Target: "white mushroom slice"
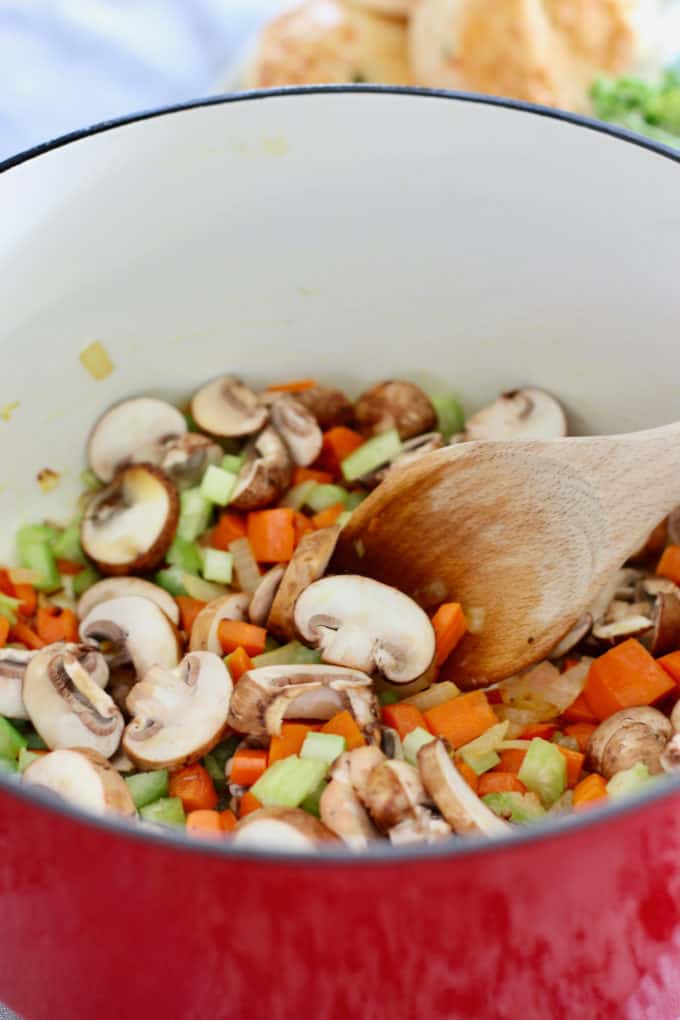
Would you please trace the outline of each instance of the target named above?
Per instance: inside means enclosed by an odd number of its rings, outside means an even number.
[[[0,651],[0,715],[6,717],[14,719],[29,719],[22,695],[22,683],[28,664],[36,653],[32,651],[10,648],[5,648]]]
[[[643,706],[620,710],[601,723],[593,733],[588,744],[588,758],[593,768],[607,779],[639,763],[644,763],[652,774],[660,773],[663,767],[661,757],[673,732],[672,724],[661,712],[651,707]]]
[[[395,685],[409,683],[427,670],[434,658],[435,640],[433,627],[425,612],[410,598],[396,589],[371,579],[355,575],[339,575],[321,579],[307,587],[297,600],[294,615],[296,628],[305,640],[321,650],[322,659],[329,663],[343,665],[369,673],[378,670]]]
[[[250,510],[269,505],[282,494],[289,484],[292,476],[292,464],[286,447],[282,439],[273,428],[267,427],[246,447],[244,463],[239,473],[230,503],[233,508],[243,510]]]
[[[180,619],[179,608],[174,598],[164,589],[157,585],[138,577],[119,576],[101,580],[88,588],[77,603],[77,615],[82,621],[97,605],[115,598],[130,596],[143,597],[155,603],[174,624],[178,626]]]
[[[233,686],[228,670],[220,657],[209,652],[189,652],[176,669],[151,668],[129,694],[127,704],[133,718],[125,730],[122,747],[129,758],[142,768],[167,768],[194,762],[207,753],[218,743],[226,727],[229,704]]]
[[[662,592],[655,598],[652,611],[653,629],[644,642],[654,657],[661,656],[680,648],[680,592],[675,591],[670,593]]]
[[[337,758],[331,767],[329,775],[331,779],[340,781],[350,784],[361,800],[365,800],[368,781],[369,776],[374,768],[386,761],[386,757],[379,747],[372,745],[368,745],[345,752]]]
[[[294,618],[295,605],[302,592],[311,584],[323,576],[333,554],[341,530],[337,525],[306,533],[299,543],[286,569],[272,604],[267,623],[268,629],[277,637],[285,641],[293,641],[297,635]]]
[[[286,571],[286,566],[281,564],[271,568],[262,578],[251,598],[248,610],[248,617],[254,625],[265,627],[277,592]]]
[[[101,481],[109,482],[120,468],[134,462],[156,463],[159,459],[163,445],[171,439],[183,436],[187,430],[186,420],[177,408],[161,400],[146,397],[127,400],[112,407],[102,415],[95,425],[89,437],[87,455],[90,468]]]
[[[179,516],[179,498],[176,488],[160,470],[147,463],[122,468],[110,485],[94,495],[87,507],[81,526],[81,540],[84,551],[96,564],[103,573],[117,575],[152,569],[162,560],[173,539]]]
[[[501,835],[511,831],[510,825],[495,815],[474,793],[453,763],[442,740],[438,739],[422,747],[418,753],[418,768],[424,787],[454,832],[462,834],[469,833],[480,833],[488,836]]]
[[[158,465],[178,487],[182,489],[198,485],[209,465],[220,465],[224,455],[222,447],[208,437],[198,433],[187,433],[165,443],[158,459]]]
[[[137,596],[129,596],[113,599],[96,605],[80,624],[80,635],[83,640],[97,643],[108,642],[114,647],[108,657],[111,668],[132,662],[138,677],[142,676],[154,665],[171,670],[179,661],[180,650],[177,632],[169,619],[155,603],[146,598]]]
[[[437,419],[435,407],[421,388],[411,382],[399,380],[391,380],[376,385],[363,393],[355,403],[355,414],[359,429],[364,435],[371,436],[396,428],[402,441],[432,431]]]
[[[337,835],[349,846],[355,850],[365,849],[371,840],[378,838],[379,834],[357,795],[350,784],[339,779],[333,779],[326,787],[321,796],[319,806],[321,821],[329,830]]]
[[[363,800],[371,816],[377,825],[383,832],[387,832],[402,821],[416,817],[417,808],[423,805],[427,800],[427,795],[420,778],[417,769],[403,761],[393,760],[386,760],[374,768],[368,776]]]
[[[268,417],[267,408],[261,405],[255,393],[234,377],[225,376],[215,380],[200,389],[193,398],[191,406],[192,416],[200,428],[211,435],[223,437],[236,437],[252,435],[264,426]]]
[[[112,699],[93,679],[83,661],[100,660],[94,664],[94,670],[105,665],[102,656],[87,649],[82,659],[64,646],[48,646],[35,654],[28,664],[23,682],[23,697],[27,712],[35,728],[50,749],[71,748],[87,748],[97,751],[105,758],[111,757],[119,746],[124,724],[122,715]]]
[[[565,636],[553,650],[550,655],[550,659],[558,659],[563,657],[583,639],[589,632],[593,623],[593,616],[589,613],[585,613],[577,623]]]
[[[388,836],[393,846],[405,846],[435,843],[452,836],[452,829],[444,819],[435,815],[428,808],[419,807],[413,817],[405,819],[389,831]]]
[[[635,614],[613,622],[596,624],[592,629],[592,634],[595,639],[603,643],[614,644],[631,637],[639,637],[652,629],[653,625],[652,620],[646,617]]]
[[[209,651],[218,655],[222,655],[222,647],[218,637],[219,625],[223,620],[245,621],[250,600],[250,596],[245,593],[232,593],[220,597],[208,603],[197,615],[191,630],[190,651]]]
[[[253,812],[240,821],[233,830],[232,843],[237,846],[258,849],[284,851],[315,851],[320,843],[334,842],[337,838],[328,828],[310,814],[298,808],[268,807]]]
[[[305,467],[314,462],[320,454],[323,441],[323,434],[313,414],[302,404],[290,396],[281,396],[272,404],[270,412],[272,424],[284,441],[295,464]]]
[[[481,410],[467,421],[464,436],[465,440],[553,439],[565,436],[567,431],[566,419],[561,405],[551,396],[542,390],[534,388],[525,388],[510,391],[501,395],[495,402]]]
[[[241,677],[232,696],[229,714],[229,725],[238,732],[257,737],[279,734],[283,718],[326,720],[345,709],[351,712],[360,728],[370,733],[377,723],[378,708],[370,677],[360,672],[344,668],[318,665],[263,666],[249,671]]]
[[[59,749],[42,756],[28,766],[23,774],[23,782],[48,789],[80,808],[100,815],[111,813],[132,817],[136,814],[136,809],[127,785],[121,776],[103,756],[89,749]]]
[[[662,594],[669,594],[680,595],[680,588],[672,581],[666,578],[655,576],[650,576],[643,579],[640,584],[641,590],[647,595],[653,598]]]

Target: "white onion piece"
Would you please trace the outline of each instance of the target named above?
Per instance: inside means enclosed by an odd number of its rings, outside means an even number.
[[[251,594],[255,591],[259,584],[261,579],[260,571],[247,538],[243,537],[235,540],[229,544],[228,548],[233,556],[233,568],[236,574],[241,591]]]

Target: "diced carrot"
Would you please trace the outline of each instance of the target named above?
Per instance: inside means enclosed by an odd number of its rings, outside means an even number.
[[[436,642],[436,650],[435,661],[437,666],[441,666],[453,651],[467,630],[467,622],[460,603],[443,603],[438,609],[431,620],[435,632]]]
[[[587,722],[577,722],[564,727],[564,733],[577,741],[581,752],[585,753],[591,736],[597,727],[596,724]]]
[[[267,386],[267,391],[272,392],[281,392],[296,393],[303,392],[307,390],[315,388],[318,384],[315,379],[307,378],[308,379],[294,380],[278,384],[274,384]]]
[[[573,791],[573,804],[574,808],[580,808],[607,797],[607,784],[603,777],[598,774],[593,773],[577,784]]]
[[[16,587],[14,583],[11,579],[9,573],[6,569],[2,568],[0,571],[0,593],[1,593],[13,598],[17,597]]]
[[[182,629],[188,637],[190,634],[196,617],[207,604],[206,602],[201,600],[182,595],[174,597],[179,609]]]
[[[37,601],[37,590],[30,584],[20,583],[22,584],[15,584],[16,597],[22,601],[17,610],[20,616],[27,618],[32,617],[36,611]]]
[[[261,808],[262,804],[258,800],[249,790],[240,798],[239,805],[239,818],[243,818],[247,815]]]
[[[676,584],[680,585],[680,545],[670,545],[664,550],[656,570],[657,575],[670,579]]]
[[[218,798],[213,781],[206,769],[199,762],[181,769],[170,776],[169,785],[169,796],[181,798],[186,813],[206,809],[214,809],[218,802]]]
[[[292,485],[296,486],[308,481],[314,481],[320,484],[327,484],[332,482],[334,477],[330,472],[303,467],[296,466],[294,472]]]
[[[267,767],[268,754],[266,750],[251,748],[240,748],[235,754],[231,762],[230,782],[238,786],[251,787],[265,771]]]
[[[10,635],[11,639],[24,645],[28,648],[36,650],[45,647],[46,642],[28,626],[20,621],[11,626]]]
[[[78,642],[78,619],[72,610],[54,605],[40,607],[37,612],[35,628],[40,639],[46,644],[50,644],[61,641],[72,642]]]
[[[225,832],[220,814],[217,810],[201,809],[189,811],[186,818],[186,830],[188,834],[205,838],[222,838]]]
[[[278,735],[274,735],[271,739],[267,764],[271,765],[276,761],[299,754],[306,737],[310,730],[305,724],[284,722]]]
[[[424,717],[430,730],[436,735],[446,738],[453,747],[457,748],[475,739],[499,721],[489,704],[484,691],[474,691],[454,698],[424,712]]]
[[[248,514],[247,527],[247,535],[254,556],[258,563],[287,563],[291,558],[296,546],[296,534],[294,522],[294,511],[289,508],[274,508],[274,509],[255,511]]]
[[[680,651],[674,651],[658,659],[657,662],[674,681],[678,685],[680,685]]]
[[[58,558],[56,561],[56,565],[58,570],[61,575],[70,576],[74,576],[82,572],[84,568],[84,564],[79,562]]]
[[[240,647],[245,651],[248,656],[257,656],[264,652],[267,634],[266,629],[246,622],[233,620],[222,620],[218,626],[218,639],[225,654],[233,652]]]
[[[402,702],[384,706],[381,713],[383,724],[396,730],[402,740],[411,732],[418,727],[427,730],[427,725],[420,710],[414,705]]]
[[[530,740],[538,737],[549,741],[557,729],[557,725],[553,723],[539,723],[525,727],[521,732],[519,738],[523,740]]]
[[[234,829],[237,823],[236,815],[229,809],[219,812],[222,831],[228,833]]]
[[[242,646],[238,646],[228,657],[227,664],[231,678],[234,683],[238,682],[244,674],[253,668],[253,664],[247,652]]]
[[[0,616],[0,647],[4,647],[7,641],[9,634],[10,626],[9,621],[5,616]]]
[[[585,754],[577,752],[556,743],[556,745],[561,754],[565,757],[567,766],[567,783],[568,787],[573,788],[578,782],[582,771]]]
[[[315,529],[330,527],[336,523],[338,519],[345,510],[344,504],[339,503],[326,508],[314,515],[311,519],[312,524]]]
[[[621,709],[636,706],[651,705],[676,687],[673,680],[639,642],[631,638],[616,646],[594,661],[590,668],[584,692],[587,703],[598,720],[604,720]]]
[[[475,771],[461,758],[457,758],[455,761],[455,765],[461,775],[471,789],[476,793],[478,792],[479,782],[479,777]]]
[[[347,710],[343,710],[335,715],[324,724],[321,728],[321,732],[344,736],[346,743],[346,748],[348,751],[365,745],[366,741],[359,727],[351,713]]]
[[[337,477],[341,472],[340,463],[357,449],[364,444],[365,438],[355,431],[344,426],[337,426],[324,433],[322,451],[315,465],[321,469],[332,473],[333,477]]]
[[[583,693],[581,693],[570,706],[565,709],[562,714],[563,718],[571,722],[597,723],[597,718],[591,709]]]
[[[295,535],[295,547],[299,544],[304,534],[305,534],[314,530],[314,526],[311,519],[303,513],[295,510],[293,519],[293,523]]]
[[[241,515],[228,511],[222,513],[217,523],[211,533],[210,543],[213,547],[227,552],[230,543],[238,539],[246,536],[246,524],[245,520]]]
[[[509,772],[499,772],[493,771],[482,774],[479,778],[478,791],[479,798],[487,794],[509,792],[526,793],[526,786],[517,778],[516,774]]]
[[[520,771],[527,751],[517,748],[512,748],[499,751],[498,754],[501,762],[491,771],[498,772],[508,772],[516,774]]]

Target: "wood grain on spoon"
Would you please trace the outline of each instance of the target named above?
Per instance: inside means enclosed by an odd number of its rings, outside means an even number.
[[[666,427],[622,436],[529,441],[463,443],[424,456],[416,462],[391,472],[383,484],[356,509],[341,536],[333,568],[365,574],[401,588],[428,610],[450,599],[484,611],[483,632],[465,637],[451,659],[446,676],[466,687],[485,686],[511,675],[545,657],[587,609],[610,573],[638,549],[652,528],[680,502],[680,423]]]

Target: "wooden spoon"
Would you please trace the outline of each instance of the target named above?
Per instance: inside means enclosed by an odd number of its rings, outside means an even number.
[[[486,686],[519,671],[546,656],[583,615],[614,570],[639,548],[655,525],[680,503],[680,423],[622,436],[560,439],[551,441],[471,442],[448,447],[395,470],[356,510],[343,531],[333,565],[336,569],[368,575],[402,589],[427,609],[449,600],[461,602],[466,611],[476,609],[484,621],[482,633],[466,635],[449,661],[446,676],[469,688]]]

